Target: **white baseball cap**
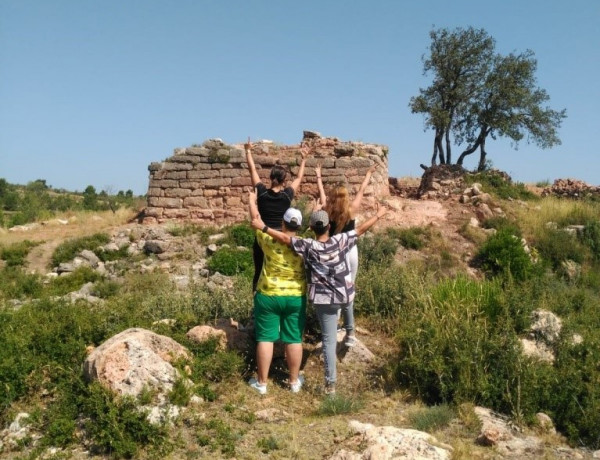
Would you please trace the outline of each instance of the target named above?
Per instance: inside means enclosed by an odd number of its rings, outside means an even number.
[[[284,214],[283,219],[286,224],[287,228],[294,230],[301,226],[302,222],[302,214],[298,209],[294,208],[288,208]]]

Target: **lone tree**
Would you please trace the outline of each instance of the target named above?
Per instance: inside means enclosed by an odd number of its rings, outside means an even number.
[[[535,75],[537,64],[532,51],[504,56],[495,53],[495,41],[483,30],[470,27],[466,29],[458,28],[453,30],[441,29],[431,31],[430,57],[423,57],[424,75],[433,74],[433,83],[426,89],[421,88],[418,96],[411,98],[409,105],[413,113],[422,113],[425,118],[425,129],[435,131],[431,164],[448,164],[452,163],[451,146],[453,137],[456,144],[465,146],[456,163],[462,165],[465,157],[480,149],[478,171],[485,169],[487,155],[486,138],[506,137],[512,139],[514,148],[523,137],[542,148],[549,148],[560,143],[557,131],[566,115],[566,110],[556,111],[542,105],[550,99],[546,91],[537,87]]]

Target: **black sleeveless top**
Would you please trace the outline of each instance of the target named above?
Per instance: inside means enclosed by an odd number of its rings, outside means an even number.
[[[294,197],[294,192],[292,188],[288,187],[279,192],[274,192],[266,187],[263,183],[259,183],[256,185],[257,195],[257,207],[262,220],[269,227],[277,229],[282,229],[282,224],[283,216],[287,209],[289,208]]]
[[[346,224],[339,233],[342,233],[350,231],[355,229],[355,219],[350,219]],[[337,226],[335,222],[330,222],[329,236],[333,236]]]

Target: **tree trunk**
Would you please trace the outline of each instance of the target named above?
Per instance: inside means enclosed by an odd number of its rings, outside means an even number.
[[[447,164],[451,164],[451,151],[450,134],[450,130],[448,129],[445,134],[446,144],[446,162]]]
[[[431,166],[435,166],[437,164],[438,148],[434,138],[434,142],[433,155],[431,161]]]
[[[485,150],[485,138],[484,138],[480,145],[480,158],[478,168],[478,172],[481,172],[485,170],[486,164],[486,156],[487,154]]]
[[[441,130],[436,130],[435,143],[437,147],[440,163],[440,164],[444,164],[446,163],[445,159],[444,150],[442,142],[442,140],[444,136],[444,131],[443,129]]]
[[[458,159],[456,164],[462,166],[463,164],[464,158],[468,155],[472,154],[479,146],[480,142],[480,138],[478,136],[478,138],[474,145],[462,152]]]

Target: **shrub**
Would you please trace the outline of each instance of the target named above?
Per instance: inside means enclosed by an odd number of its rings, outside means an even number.
[[[229,228],[227,232],[233,241],[236,246],[241,246],[249,248],[253,247],[255,236],[255,232],[248,222],[246,222],[241,224],[235,225]]]
[[[414,274],[397,265],[388,265],[386,270],[382,270],[380,266],[362,266],[359,261],[359,270],[356,285],[357,285],[355,305],[355,315],[382,317],[387,318],[396,316],[403,305],[415,279]],[[362,257],[360,251],[358,257]]]
[[[396,239],[402,246],[408,249],[412,249],[417,250],[421,249],[425,243],[423,239],[427,234],[426,230],[421,227],[413,227],[404,229],[389,228],[386,233],[392,238]]]
[[[559,269],[563,261],[572,260],[578,263],[582,263],[585,258],[585,249],[582,244],[578,241],[576,237],[562,230],[548,229],[541,231],[534,242],[535,246],[543,260],[549,263],[554,270]]]
[[[533,264],[529,255],[525,250],[520,239],[507,230],[502,229],[488,239],[479,250],[474,261],[479,266],[490,275],[512,276],[515,280],[523,280],[529,278],[533,272]]]
[[[144,412],[139,410],[133,398],[115,396],[108,390],[95,383],[90,385],[87,394],[81,399],[81,409],[86,421],[85,428],[91,439],[94,451],[118,457],[132,458],[138,451],[139,447],[149,445],[158,446],[167,442],[167,431],[164,426],[154,425],[148,421]]]
[[[16,266],[21,266],[25,264],[25,260],[27,256],[31,249],[41,243],[38,242],[33,242],[29,240],[24,240],[24,241],[16,243],[6,247],[2,247],[0,250],[0,258],[6,261],[7,266],[13,267]]]
[[[581,239],[584,245],[588,247],[591,252],[592,256],[596,261],[600,261],[600,220],[589,220],[585,225]]]
[[[89,282],[94,282],[99,280],[103,277],[99,273],[86,266],[81,266],[71,273],[60,276],[51,280],[47,288],[47,293],[50,295],[61,296],[78,290],[85,284]]]
[[[360,266],[366,268],[370,266],[379,267],[389,265],[393,259],[398,247],[398,240],[386,234],[379,233],[369,237],[363,237],[358,240],[358,248],[360,260]]]
[[[254,269],[252,255],[251,251],[225,247],[220,249],[212,255],[208,262],[207,266],[211,271],[220,273],[229,276],[240,274],[251,277]]]
[[[86,249],[94,251],[100,246],[106,244],[110,241],[110,237],[104,233],[97,233],[90,236],[67,240],[59,245],[54,252],[51,258],[51,262],[52,266],[57,266],[61,263],[70,261],[80,252]]]
[[[485,191],[498,197],[504,199],[536,200],[538,197],[527,189],[523,183],[514,183],[498,171],[490,170],[474,174],[469,174],[465,176],[465,182],[469,184],[480,183]]]
[[[509,232],[514,235],[520,237],[522,233],[517,223],[508,219],[508,218],[501,216],[496,216],[487,219],[482,223],[482,227],[488,229],[504,230]]]
[[[0,271],[0,299],[12,299],[35,298],[39,297],[43,291],[42,276],[35,274],[28,274],[18,267],[6,267]]]

